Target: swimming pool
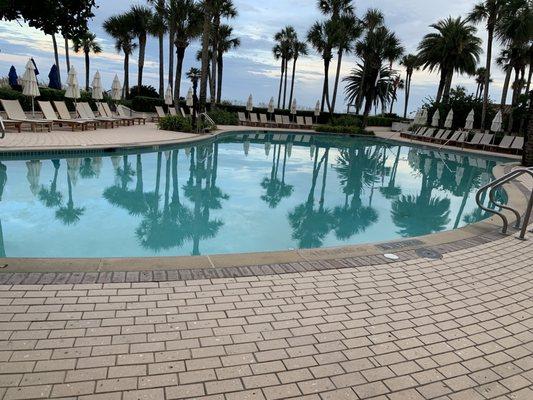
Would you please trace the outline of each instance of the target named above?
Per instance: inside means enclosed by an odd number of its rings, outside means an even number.
[[[456,228],[488,217],[475,205],[475,191],[492,178],[492,169],[501,159],[443,151],[371,138],[251,132],[247,134],[227,134],[212,140],[189,145],[147,150],[134,150],[111,154],[83,153],[66,156],[39,155],[24,159],[3,159],[0,164],[0,255],[6,257],[49,257],[53,258],[134,257],[237,253],[323,247],[374,242],[422,235]]]

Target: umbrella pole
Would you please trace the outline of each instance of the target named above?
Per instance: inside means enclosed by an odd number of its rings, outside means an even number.
[[[32,117],[35,118],[34,102],[34,98],[32,95]]]

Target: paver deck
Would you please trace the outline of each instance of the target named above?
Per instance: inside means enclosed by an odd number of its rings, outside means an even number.
[[[351,267],[349,258],[330,265],[330,269],[295,273],[232,278],[160,282],[45,285],[6,285],[0,287],[0,395],[5,399],[56,398],[105,399],[208,399],[213,400],[256,399],[454,399],[533,399],[533,243],[508,236],[467,249],[446,253],[441,260],[416,259],[370,266]]]

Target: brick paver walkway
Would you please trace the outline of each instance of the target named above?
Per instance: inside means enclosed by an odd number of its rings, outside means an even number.
[[[0,359],[0,396],[6,399],[69,398],[117,400],[178,398],[224,400],[301,398],[306,400],[351,399],[533,399],[533,242],[507,237],[469,249],[448,253],[440,260],[419,259],[382,265],[252,277],[164,282],[61,285],[0,286]]]

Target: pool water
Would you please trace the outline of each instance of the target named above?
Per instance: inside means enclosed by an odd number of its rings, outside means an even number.
[[[456,228],[488,217],[475,204],[475,191],[492,178],[492,169],[500,159],[434,150],[371,138],[353,138],[256,132],[248,134],[229,134],[214,140],[193,145],[138,152],[70,156],[62,158],[51,156],[20,160],[4,158],[0,165],[0,257],[132,257],[190,255],[267,251],[334,246],[382,241],[422,235]]]

